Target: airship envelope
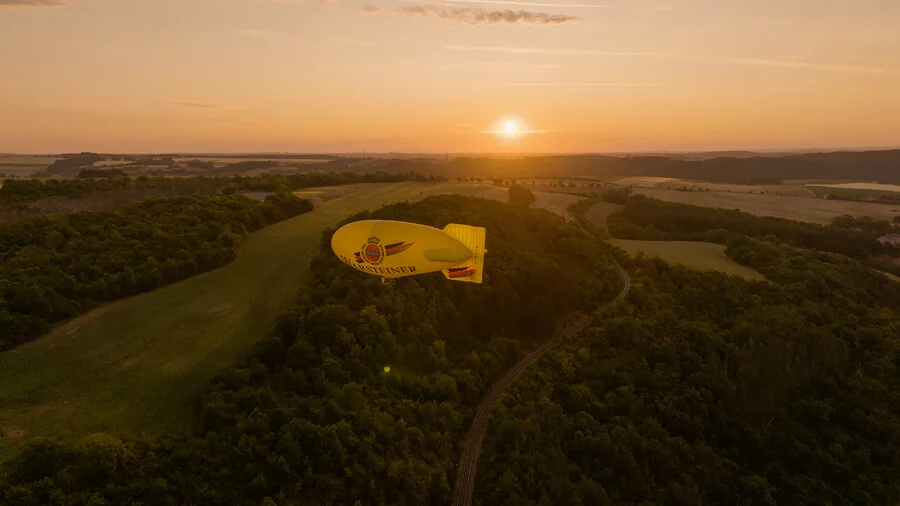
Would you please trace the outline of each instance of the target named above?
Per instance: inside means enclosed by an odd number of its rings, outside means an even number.
[[[485,228],[458,224],[449,224],[443,230],[415,223],[381,220],[362,220],[346,224],[334,233],[331,243],[334,253],[346,264],[360,271],[378,276],[386,280],[440,271],[450,280],[481,283],[485,250]]]

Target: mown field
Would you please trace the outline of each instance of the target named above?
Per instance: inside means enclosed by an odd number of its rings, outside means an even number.
[[[697,181],[675,178],[653,177],[628,177],[615,180],[614,184],[639,188],[670,189],[688,189],[692,191],[758,194],[768,194],[799,197],[815,197],[814,193],[800,184],[760,185],[732,184],[715,183],[704,181]]]
[[[729,209],[737,209],[757,215],[781,217],[799,221],[827,223],[834,217],[842,215],[862,216],[867,215],[882,219],[892,220],[894,216],[900,215],[900,205],[880,204],[873,203],[783,196],[768,194],[753,194],[710,192],[688,192],[649,188],[635,188],[635,193],[643,194],[660,200],[684,203],[698,206]]]
[[[593,223],[597,227],[605,229],[607,228],[607,221],[608,217],[618,211],[622,206],[612,203],[603,201],[593,205],[585,214],[585,217]]]
[[[34,156],[25,156],[13,155],[11,156],[0,156],[0,175],[7,177],[31,177],[34,173],[43,171],[57,159],[52,157]]]
[[[806,186],[817,186],[829,188],[852,189],[859,190],[882,191],[900,193],[900,185],[862,182],[855,182],[851,183],[841,183],[825,184],[827,183],[811,184]]]
[[[252,158],[230,157],[206,157],[201,156],[197,157],[179,157],[175,158],[176,162],[184,163],[188,161],[195,160],[206,162],[211,162],[224,165],[245,161],[264,162],[274,162],[280,165],[289,165],[319,163],[330,161],[327,159],[300,158]]]
[[[254,341],[270,330],[277,315],[291,304],[308,270],[309,255],[318,243],[321,231],[356,211],[404,200],[415,200],[439,193],[460,193],[505,198],[505,194],[485,186],[448,183],[391,183],[353,186],[352,193],[342,187],[319,198],[314,211],[251,234],[242,247],[236,261],[220,269],[136,297],[110,304],[66,323],[39,340],[0,355],[0,461],[15,451],[25,439],[37,436],[69,441],[97,431],[120,434],[185,432],[190,426],[193,406],[216,372],[231,365]]]
[[[611,239],[611,243],[623,249],[633,256],[642,251],[647,256],[652,257],[657,256],[673,264],[682,264],[688,267],[701,270],[715,270],[731,275],[736,275],[751,280],[765,280],[765,277],[753,269],[736,263],[724,254],[725,245],[704,242],[682,241],[651,241]],[[607,224],[607,218],[619,210],[622,206],[607,202],[601,202],[594,205],[585,213],[585,217],[591,221],[595,226],[606,229]]]
[[[715,270],[731,275],[739,276],[749,280],[765,280],[765,277],[754,269],[738,264],[725,255],[725,245],[705,242],[679,241],[648,241],[613,239],[611,243],[623,249],[633,256],[642,251],[648,258],[657,256],[672,264],[682,264],[687,267],[702,270]]]
[[[567,216],[567,207],[572,204],[579,201],[582,197],[568,194],[538,191],[533,191],[536,199],[532,207],[542,208],[559,215]]]

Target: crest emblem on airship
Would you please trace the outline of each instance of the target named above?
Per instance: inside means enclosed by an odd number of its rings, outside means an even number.
[[[380,243],[380,238],[372,236],[368,238],[367,242],[361,247],[361,252],[357,254],[358,262],[360,257],[366,262],[371,265],[378,265],[382,263],[385,255],[385,249]]]

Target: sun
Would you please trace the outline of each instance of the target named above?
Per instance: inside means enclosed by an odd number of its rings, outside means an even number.
[[[518,124],[514,121],[507,121],[503,127],[503,133],[511,136],[517,134],[519,129]]]

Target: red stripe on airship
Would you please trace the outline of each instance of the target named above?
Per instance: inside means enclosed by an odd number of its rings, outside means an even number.
[[[448,269],[448,275],[450,278],[463,277],[469,276],[474,274],[478,271],[476,269],[468,268],[457,268],[453,269]]]
[[[406,250],[411,247],[415,243],[406,243],[400,242],[402,243],[396,243],[385,246],[385,256],[389,256],[400,253]]]

